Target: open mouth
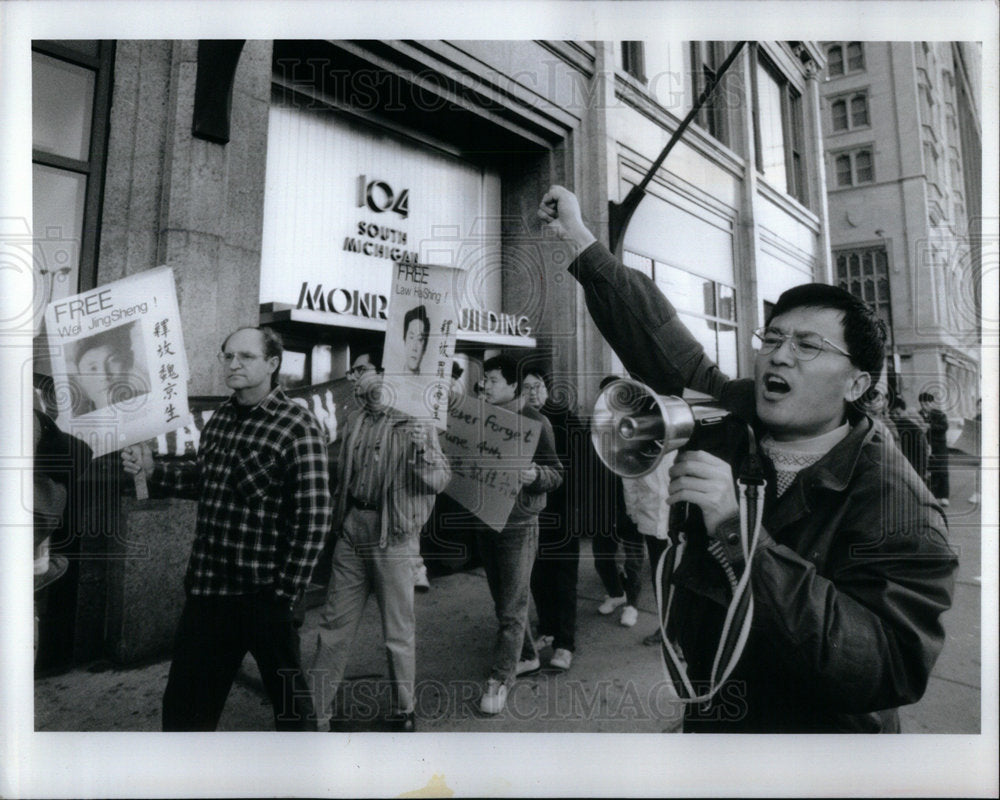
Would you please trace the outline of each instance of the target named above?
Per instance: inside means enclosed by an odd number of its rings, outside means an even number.
[[[763,385],[766,393],[773,395],[785,395],[790,392],[791,388],[787,381],[779,376],[772,374],[766,374],[763,379]]]

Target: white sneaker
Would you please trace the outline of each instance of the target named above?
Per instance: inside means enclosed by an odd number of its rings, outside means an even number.
[[[487,683],[486,689],[481,698],[480,707],[481,712],[487,714],[498,714],[504,709],[507,697],[507,687],[499,681],[491,678]]]
[[[605,599],[598,608],[598,612],[603,615],[608,615],[627,602],[626,594],[619,597],[611,597],[610,595],[606,595]]]
[[[552,645],[554,641],[554,637],[550,635],[540,635],[535,641],[535,645],[536,651],[541,651]]]
[[[564,671],[569,669],[571,665],[573,656],[572,652],[562,648],[556,649],[552,658],[549,663],[551,667]]]
[[[973,505],[978,505],[980,502],[980,497],[979,492],[969,497],[968,502]]]
[[[427,575],[426,566],[422,564],[414,571],[414,586],[415,590],[423,592],[429,591],[430,585]]]
[[[942,507],[947,507],[951,504],[948,498],[941,498],[940,497],[939,502]]]
[[[539,671],[541,666],[540,660],[537,656],[533,659],[519,661],[515,670],[515,675],[520,676],[534,673]]]
[[[627,605],[623,610],[621,615],[620,624],[626,627],[631,627],[635,625],[638,619],[638,611],[635,606]]]

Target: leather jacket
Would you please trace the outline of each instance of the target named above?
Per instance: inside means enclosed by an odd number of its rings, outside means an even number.
[[[751,583],[755,604],[753,624],[740,664],[710,703],[686,707],[685,731],[742,732],[898,732],[898,706],[919,701],[945,639],[940,617],[950,606],[958,560],[948,543],[944,513],[896,446],[862,413],[852,417],[850,432],[819,461],[801,472],[780,499],[776,498],[773,466],[764,458],[768,482],[760,542],[752,563]],[[569,267],[583,287],[591,316],[630,372],[658,392],[679,394],[683,385],[711,395],[761,434],[764,430],[756,415],[752,380],[731,380],[722,373],[678,319],[676,312],[651,279],[623,265],[598,243],[593,243]],[[690,548],[675,572],[674,622],[669,632],[681,643],[692,681],[707,681],[729,597],[728,583],[707,550]]]

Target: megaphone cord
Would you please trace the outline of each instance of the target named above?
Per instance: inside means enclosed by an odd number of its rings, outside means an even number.
[[[683,662],[666,632],[674,595],[672,576],[674,568],[681,560],[687,542],[682,532],[675,543],[670,539],[656,566],[656,596],[661,636],[661,655],[667,677],[672,683],[680,701],[685,703],[708,702],[735,669],[744,650],[752,625],[754,606],[750,580],[752,561],[758,544],[763,514],[763,504],[760,500],[760,493],[766,485],[757,455],[755,438],[751,429],[749,455],[737,481],[739,499],[740,541],[744,562],[744,569],[738,579],[721,543],[713,539],[707,548],[724,572],[733,595],[728,606],[710,674],[708,691],[699,695],[693,688]],[[670,584],[664,598],[663,583],[665,574]]]

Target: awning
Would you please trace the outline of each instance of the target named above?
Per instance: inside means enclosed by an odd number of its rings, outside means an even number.
[[[265,303],[260,306],[260,324],[271,325],[278,323],[295,323],[321,326],[332,329],[345,329],[386,333],[386,321],[382,319],[363,317],[355,315],[296,308],[277,303]],[[457,341],[493,348],[533,348],[537,345],[534,337],[499,334],[458,330],[456,335]]]

